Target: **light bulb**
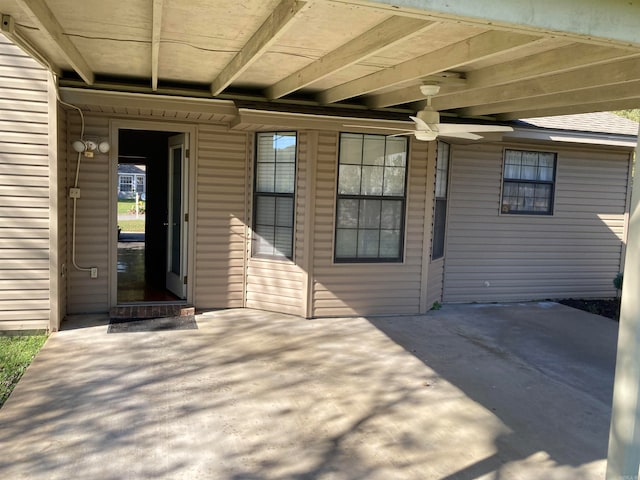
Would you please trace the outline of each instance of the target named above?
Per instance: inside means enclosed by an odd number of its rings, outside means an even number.
[[[77,152],[80,153],[84,152],[87,148],[85,143],[81,140],[77,140],[72,143],[72,145],[73,149]]]
[[[98,151],[101,153],[105,154],[109,152],[110,150],[110,143],[109,145],[108,141],[103,141],[98,144]]]

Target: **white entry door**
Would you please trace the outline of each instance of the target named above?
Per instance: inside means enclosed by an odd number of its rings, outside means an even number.
[[[186,223],[188,219],[187,207],[188,203],[188,181],[187,134],[180,134],[169,138],[168,187],[168,199],[167,210],[168,214],[167,227],[167,259],[166,288],[181,299],[186,299],[187,275],[187,237],[188,229]]]

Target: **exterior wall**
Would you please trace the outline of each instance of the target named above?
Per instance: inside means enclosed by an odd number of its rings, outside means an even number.
[[[67,200],[67,235],[66,239],[68,262],[67,289],[68,314],[106,312],[109,308],[109,212],[110,164],[108,155],[96,153],[92,159],[82,157],[78,186],[81,190],[81,197],[77,201],[76,234],[76,245],[75,262],[79,267],[97,266],[99,274],[97,279],[90,279],[88,272],[78,270],[73,266],[72,251],[73,200]],[[78,113],[70,109],[67,113],[66,144],[66,180],[63,190],[67,191],[74,183],[78,155],[71,147],[72,141],[80,137],[80,121]],[[85,137],[109,138],[109,119],[105,116],[85,114]]]
[[[411,141],[410,148],[404,263],[333,264],[333,252],[338,133],[321,132],[318,143],[315,191],[315,219],[313,233],[313,306],[312,313],[314,317],[375,314],[414,314],[420,312],[423,290],[422,279],[425,250],[424,245],[428,143]]]
[[[581,147],[571,148],[546,145],[513,145],[515,149],[554,151],[558,153],[555,192],[555,205],[553,216],[517,215],[501,215],[500,211],[503,145],[452,146],[450,186],[444,280],[444,302],[516,301],[576,297],[610,297],[616,294],[612,281],[619,269],[623,248],[630,162],[630,152]]]
[[[427,295],[427,308],[431,308],[435,302],[442,302],[444,275],[444,263],[445,265],[444,257],[431,262],[429,266],[428,279],[426,287]]]
[[[18,329],[23,330],[50,328],[50,208],[55,208],[55,198],[51,199],[49,186],[50,174],[48,87],[48,74],[41,66],[0,35],[0,330]]]
[[[196,262],[195,305],[199,308],[227,308],[243,306],[246,232],[246,158],[249,147],[247,133],[229,132],[226,127],[205,125],[200,125],[198,129],[198,143],[196,193]]]

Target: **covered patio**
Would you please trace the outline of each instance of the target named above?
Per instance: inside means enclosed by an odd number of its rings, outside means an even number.
[[[355,123],[354,131],[370,133],[418,128],[408,117],[430,106],[439,112],[442,124],[463,123],[497,124],[518,118],[635,108],[640,104],[640,5],[627,1],[572,0],[499,2],[486,0],[471,3],[436,0],[363,1],[359,0],[260,0],[181,3],[169,0],[88,1],[0,0],[3,33],[52,72],[51,100],[62,112],[67,108],[54,97],[94,114],[134,116],[149,120],[214,123],[235,132],[275,129],[324,129],[329,118],[335,129]],[[632,199],[629,227],[608,478],[637,475],[640,456],[640,304],[636,293],[640,290],[640,231],[637,193]],[[50,262],[51,326],[56,331],[65,312],[65,292],[87,283],[83,272],[65,272],[57,255],[65,248],[55,229],[66,220],[66,185],[52,184]],[[392,409],[400,401],[413,402],[413,384],[408,382],[379,398],[363,398],[364,411],[349,405],[351,428],[367,426],[370,408]],[[320,473],[331,450],[342,446],[342,406],[336,405],[338,424],[324,437],[328,442],[302,471]],[[69,145],[56,145],[57,138],[48,145],[53,171],[71,158]],[[551,451],[548,462],[576,467],[603,458],[600,454],[574,460]],[[61,353],[53,380],[73,367],[86,374],[88,365],[70,365],[75,359]],[[250,460],[288,475],[304,475],[288,465],[272,464],[271,456]],[[110,280],[96,269],[95,295],[106,298]],[[194,360],[184,368],[206,371],[213,358],[195,358],[198,348],[188,354]],[[497,453],[479,448],[465,464],[470,468]],[[391,377],[390,366],[395,364],[385,343],[379,370]],[[236,424],[214,423],[204,438],[215,442],[215,436]],[[425,418],[421,428],[440,432],[438,412]],[[451,457],[468,455],[472,448],[465,442],[451,446]],[[166,472],[191,464],[183,456],[161,467]],[[250,465],[233,471],[236,478],[260,474]],[[526,463],[540,449],[524,449],[514,456]],[[339,355],[343,335],[335,335],[327,348]],[[294,364],[282,374],[285,382],[296,383]],[[436,85],[438,93],[429,101],[420,87]],[[266,427],[264,438],[255,441],[281,446]],[[153,412],[154,402],[145,402],[131,411]],[[108,388],[104,394],[125,403],[129,399]],[[554,421],[571,422],[569,411],[559,412]],[[58,111],[48,112],[54,138]],[[164,405],[158,415],[174,414],[174,405]],[[78,449],[92,445],[89,436],[73,446]],[[479,410],[473,421],[494,421]],[[443,466],[443,477],[464,473]],[[155,372],[170,364],[149,363],[148,367]],[[251,326],[257,330],[275,328],[267,322]],[[363,368],[372,369],[378,357],[368,358]],[[110,459],[112,466],[122,458],[118,449]],[[161,454],[152,467],[172,459]],[[318,323],[301,323],[295,328],[310,329]],[[165,341],[162,333],[144,341]],[[70,125],[75,110],[63,114]],[[138,373],[129,365],[133,386]],[[140,344],[126,345],[136,355]],[[313,365],[306,379],[323,366]],[[269,354],[259,367],[275,360]],[[89,472],[97,463],[81,464]],[[78,410],[91,409],[91,402],[81,405]],[[396,463],[391,446],[385,452]],[[127,446],[136,449],[143,437]],[[250,458],[238,448],[239,458]],[[511,375],[520,382],[521,371]],[[375,469],[361,474],[370,478]],[[293,416],[303,425],[306,418]],[[577,478],[574,470],[565,478]],[[109,421],[99,416],[90,421]],[[283,412],[293,407],[285,402]],[[498,423],[494,435],[501,435]],[[420,307],[427,308],[426,296]],[[100,441],[92,449],[99,452]]]

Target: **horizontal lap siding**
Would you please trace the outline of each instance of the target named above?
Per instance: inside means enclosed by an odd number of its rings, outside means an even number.
[[[295,315],[304,316],[304,297],[306,293],[306,275],[302,266],[305,253],[304,248],[304,236],[305,204],[308,148],[307,137],[306,133],[298,133],[298,147],[296,181],[296,200],[294,246],[294,261],[251,258],[249,244],[249,256],[247,274],[246,299],[246,307]],[[249,162],[252,168],[252,158]]]
[[[4,37],[0,35],[0,330],[49,329],[50,311],[50,237],[48,123],[48,88],[46,71]]]
[[[82,157],[78,186],[81,190],[81,196],[77,201],[76,236],[76,251],[75,260],[79,267],[98,267],[98,279],[91,279],[89,272],[76,270],[72,264],[71,252],[72,238],[72,212],[73,202],[69,199],[67,210],[67,237],[68,267],[67,288],[68,314],[106,312],[109,308],[109,212],[109,174],[110,164],[108,155],[96,153],[93,158]],[[68,110],[67,117],[66,168],[66,187],[62,190],[67,191],[74,183],[78,155],[71,147],[71,141],[80,137],[81,124],[78,113],[74,110]],[[94,138],[109,138],[109,117],[85,114],[85,137]]]
[[[409,163],[408,196],[405,244],[405,258],[403,264],[381,263],[359,264],[333,264],[333,247],[338,134],[321,133],[319,139],[316,178],[316,196],[314,236],[315,248],[314,252],[313,313],[314,317],[350,315],[383,314],[412,314],[420,312],[420,306],[425,205],[427,158],[427,142],[412,142]]]
[[[230,132],[225,127],[200,125],[198,129],[198,158],[196,188],[197,213],[195,258],[196,264],[195,303],[198,308],[231,308],[243,306],[246,230],[246,167],[247,137],[245,133]]]
[[[444,300],[449,302],[529,300],[570,297],[606,297],[616,295],[612,282],[620,266],[623,244],[629,163],[629,154],[610,151],[558,149],[558,158],[554,214],[550,216],[499,215],[502,171],[502,149],[494,146],[476,147],[456,147],[452,149],[451,182],[445,272]]]

